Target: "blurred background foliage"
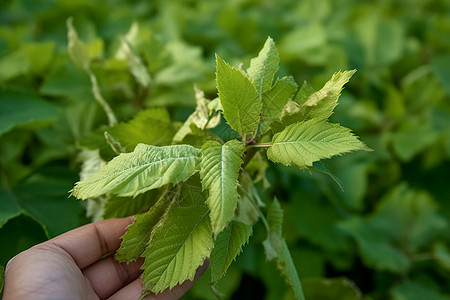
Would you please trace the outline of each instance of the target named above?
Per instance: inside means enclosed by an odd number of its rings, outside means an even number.
[[[0,267],[21,250],[88,222],[83,204],[68,196],[68,192],[79,177],[80,164],[77,157],[81,148],[102,148],[101,156],[107,160],[114,155],[105,142],[102,128],[108,124],[106,116],[93,97],[89,76],[70,60],[67,50],[67,19],[71,16],[81,39],[88,45],[92,71],[97,77],[101,91],[121,121],[128,120],[145,107],[168,107],[173,120],[183,121],[195,107],[194,83],[211,98],[215,97],[214,52],[236,65],[249,63],[270,35],[277,43],[281,59],[280,77],[291,73],[299,84],[306,80],[318,90],[335,71],[354,68],[358,70],[344,91],[332,120],[353,129],[374,152],[360,152],[325,161],[325,165],[343,182],[344,191],[326,176],[271,164],[267,176],[271,186],[263,191],[263,199],[278,196],[286,213],[284,230],[308,299],[450,299],[450,190],[448,186],[450,170],[450,2],[446,0],[231,0],[126,1],[112,0],[1,0],[0,5],[0,237]],[[219,285],[226,297],[236,299],[290,299],[290,293],[282,280],[274,276],[275,265],[265,263],[261,241],[265,238],[257,225],[250,243]],[[134,53],[139,56],[150,74],[147,82],[141,82],[123,53],[120,40],[127,38]],[[205,280],[200,280],[185,299],[215,299]]]

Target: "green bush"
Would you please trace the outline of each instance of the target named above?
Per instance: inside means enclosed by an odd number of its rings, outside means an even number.
[[[448,220],[450,216],[450,193],[447,187],[450,152],[450,3],[438,0],[352,1],[286,1],[126,1],[10,0],[0,3],[0,239],[0,265],[4,266],[11,257],[28,247],[112,212],[99,210],[96,202],[80,203],[68,194],[89,159],[93,162],[109,161],[116,155],[103,134],[116,120],[106,113],[101,98],[109,106],[124,129],[137,118],[145,119],[144,109],[165,110],[175,132],[195,109],[195,85],[211,100],[217,96],[214,53],[218,54],[232,65],[248,67],[269,35],[276,41],[280,56],[279,78],[291,73],[298,84],[306,81],[317,91],[336,71],[358,69],[344,90],[331,120],[351,129],[374,151],[352,153],[323,162],[333,177],[272,164],[256,186],[265,192],[260,197],[268,204],[276,195],[285,212],[283,234],[291,251],[307,299],[450,299],[448,292],[450,263]],[[277,265],[265,263],[264,249],[260,244],[266,237],[262,223],[257,223],[249,243],[218,286],[226,297],[240,299],[276,299],[292,297],[283,280],[273,277]],[[84,66],[80,51],[69,54],[66,22],[71,19],[86,50],[90,68]],[[204,276],[184,298],[201,299],[215,298],[208,286],[208,276]],[[146,143],[164,145],[164,141],[151,139],[143,129],[125,134]],[[221,125],[211,133],[231,139],[234,132]],[[136,144],[122,144],[130,152]],[[117,208],[126,216],[127,210]]]

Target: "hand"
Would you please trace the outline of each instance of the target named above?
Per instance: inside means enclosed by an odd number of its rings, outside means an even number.
[[[3,300],[38,299],[117,299],[124,300],[139,299],[142,292],[142,280],[139,276],[142,272],[139,268],[143,262],[142,260],[128,264],[117,262],[111,255],[101,258],[115,251],[120,245],[120,238],[125,232],[127,226],[133,222],[133,217],[119,219],[112,219],[89,224],[68,232],[46,242],[37,245],[19,254],[8,262],[5,272],[5,282]],[[163,300],[178,299],[190,288],[207,266],[201,266],[198,271],[193,282],[187,281],[171,290],[167,290],[157,295],[149,295],[145,299]]]

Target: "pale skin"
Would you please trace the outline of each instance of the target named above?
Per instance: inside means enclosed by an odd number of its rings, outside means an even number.
[[[85,299],[137,300],[141,297],[142,291],[141,266],[142,260],[127,264],[117,262],[112,255],[105,256],[114,252],[120,245],[120,237],[126,232],[126,227],[133,222],[133,217],[128,218],[112,219],[89,224],[73,230],[31,248],[19,254],[9,261],[5,270],[5,282],[3,300],[40,299],[76,300]],[[207,267],[207,262],[205,265],[199,268],[193,281],[187,281],[180,285],[156,295],[149,295],[144,299],[161,300],[178,299],[188,290]]]

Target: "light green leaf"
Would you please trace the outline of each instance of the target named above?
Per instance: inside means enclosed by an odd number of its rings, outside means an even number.
[[[337,105],[340,95],[344,85],[348,82],[356,70],[349,71],[342,71],[335,73],[329,81],[325,83],[322,89],[310,95],[306,101],[300,106],[301,118],[303,118],[298,121],[312,119],[323,120],[327,120],[332,114],[334,109]],[[308,85],[304,88],[309,90]]]
[[[211,279],[213,283],[218,282],[225,274],[231,264],[241,252],[244,245],[248,243],[249,239],[252,234],[252,226],[239,222],[233,221],[216,237],[214,248],[211,254]]]
[[[223,109],[224,116],[231,128],[244,135],[249,134],[255,134],[259,123],[262,104],[260,97],[253,83],[242,71],[230,66],[217,55],[216,56],[216,81],[220,99]]]
[[[274,200],[268,211],[267,220],[270,230],[267,238],[263,243],[263,244],[267,259],[271,261],[276,259],[277,267],[287,284],[289,284],[292,288],[296,299],[305,299],[303,293],[301,283],[291,255],[286,242],[282,237],[282,233],[283,211],[277,199]]]
[[[272,140],[273,145],[269,149],[267,153],[269,159],[275,162],[278,162],[288,166],[294,165],[301,168],[312,166],[313,162],[318,161],[323,158],[327,158],[356,150],[368,150],[368,148],[348,129],[337,124],[328,123],[323,121],[319,122],[313,119],[288,126],[282,132],[275,134]]]
[[[268,130],[271,123],[275,120],[280,120],[283,109],[288,102],[294,95],[297,89],[297,85],[292,77],[284,77],[277,80],[273,87],[268,91],[264,93],[262,99],[263,103],[263,107],[261,127],[261,132],[264,133]]]
[[[250,66],[247,70],[248,75],[252,78],[258,93],[261,98],[263,93],[267,91],[271,88],[274,76],[278,69],[279,59],[279,55],[275,43],[271,37],[268,37],[262,49],[259,53],[258,57],[251,59]]]
[[[172,204],[179,199],[180,186],[174,187],[174,192],[163,194],[157,202],[147,212],[136,216],[134,223],[127,227],[127,231],[122,238],[122,242],[119,249],[117,251],[115,257],[116,260],[130,262],[135,260],[140,257],[146,248],[155,226],[167,211]]]
[[[67,21],[68,35],[68,51],[71,58],[74,63],[80,68],[85,70],[89,69],[90,63],[90,56],[89,51],[87,47],[79,38],[76,30],[73,25],[73,19],[69,18]]]
[[[110,192],[119,196],[136,196],[149,190],[158,188],[170,183],[176,184],[185,180],[191,176],[196,171],[200,162],[201,150],[188,145],[183,145],[163,146],[159,147],[143,144],[139,144],[132,153],[123,153],[113,159],[93,176],[83,181],[77,182],[71,193],[77,198],[84,199],[95,197]]]
[[[170,144],[175,133],[175,129],[171,121],[168,111],[163,108],[151,108],[138,113],[137,116],[128,122],[124,123],[122,122],[107,130],[108,132],[120,145],[124,149],[128,152],[133,151],[137,144],[141,143],[151,145],[166,145]]]
[[[236,140],[232,140],[222,145],[214,141],[207,142],[202,148],[202,157],[200,174],[201,176],[203,189],[208,190],[209,194],[207,201],[208,206],[211,211],[211,221],[214,234],[216,235],[224,229],[233,216],[237,203],[238,195],[237,191],[239,170],[242,163],[242,156],[244,151],[244,147],[242,143]]]
[[[193,280],[198,267],[203,264],[205,259],[209,256],[214,245],[212,237],[211,223],[209,217],[209,209],[204,203],[205,199],[204,195],[199,188],[184,184],[181,193],[181,199],[176,204],[172,205],[166,216],[156,225],[148,246],[143,255],[146,259],[141,269],[144,269],[143,278],[143,296],[151,292],[155,293],[159,293],[168,288],[172,288],[178,284],[182,283],[187,280]]]

